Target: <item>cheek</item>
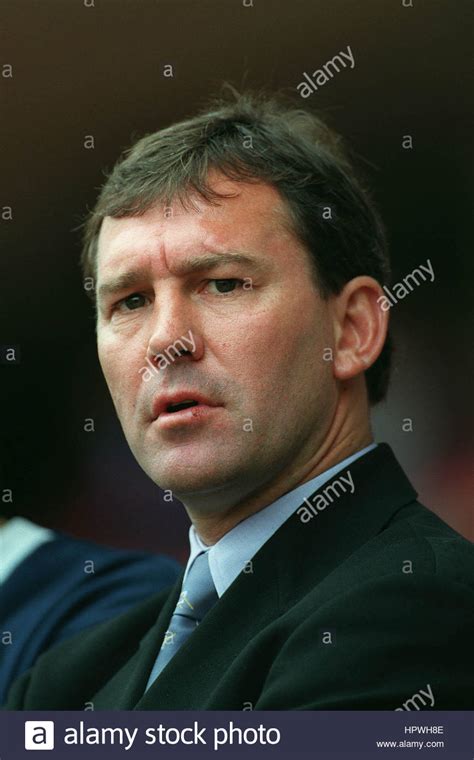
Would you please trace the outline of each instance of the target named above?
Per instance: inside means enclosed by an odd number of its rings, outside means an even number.
[[[222,363],[235,380],[249,392],[254,399],[259,398],[258,406],[274,405],[275,396],[287,398],[297,392],[300,396],[302,383],[307,386],[306,378],[317,371],[318,360],[322,355],[323,336],[315,330],[316,318],[313,313],[309,316],[298,306],[294,305],[283,314],[281,309],[262,312],[244,320],[238,320],[233,325],[232,330],[227,329],[219,343]],[[320,372],[323,362],[319,361]]]
[[[222,345],[230,349],[236,361],[242,363],[248,361],[255,365],[259,375],[273,366],[276,372],[282,371],[282,367],[312,363],[316,357],[322,355],[322,350],[327,341],[324,330],[327,325],[321,317],[305,309],[304,305],[292,304],[292,308],[284,312],[280,309],[275,312],[264,312],[242,322],[236,323],[230,337],[228,332]]]
[[[118,412],[122,406],[127,404],[127,397],[134,398],[136,394],[136,387],[141,382],[141,377],[129,352],[125,355],[123,348],[121,348],[112,341],[103,340],[98,342],[98,355],[100,364],[111,395]]]
[[[248,361],[248,385],[251,389],[256,416],[264,417],[272,430],[291,430],[308,431],[328,415],[332,416],[333,403],[332,398],[332,364],[323,360],[324,347],[328,345],[328,340],[323,331],[323,326],[315,330],[315,321],[300,313],[291,329],[285,328],[268,334],[274,342],[252,358],[253,362],[253,375]]]
[[[110,390],[112,390],[114,383],[114,377],[116,373],[117,352],[113,350],[113,346],[109,341],[99,338],[97,346],[98,356],[101,368]]]

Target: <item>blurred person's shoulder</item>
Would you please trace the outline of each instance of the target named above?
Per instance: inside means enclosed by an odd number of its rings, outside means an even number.
[[[157,568],[161,571],[165,571],[170,574],[171,582],[175,579],[181,568],[178,562],[169,555],[147,552],[142,550],[123,548],[119,548],[85,539],[75,537],[61,531],[55,531],[54,551],[72,559],[78,558],[83,560],[86,574],[97,575],[122,567],[134,567],[147,566]]]

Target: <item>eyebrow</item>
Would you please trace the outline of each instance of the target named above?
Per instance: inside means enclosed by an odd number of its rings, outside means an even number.
[[[224,252],[222,253],[210,253],[200,256],[189,257],[183,260],[175,269],[179,276],[200,271],[209,269],[218,265],[239,263],[248,265],[261,272],[265,271],[269,268],[263,261],[250,254],[244,253],[238,253]],[[126,272],[101,284],[98,290],[98,297],[99,299],[119,291],[135,287],[149,275],[149,269],[139,268],[137,270]]]

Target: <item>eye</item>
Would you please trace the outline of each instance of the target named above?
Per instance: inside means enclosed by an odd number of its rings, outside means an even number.
[[[134,293],[121,300],[115,305],[115,309],[121,309],[124,307],[128,311],[136,310],[145,304],[146,300],[144,295],[138,293]]]
[[[208,284],[214,284],[218,292],[222,294],[226,293],[231,292],[235,289],[236,284],[243,285],[243,280],[236,278],[229,278],[225,279],[218,279],[210,280]]]

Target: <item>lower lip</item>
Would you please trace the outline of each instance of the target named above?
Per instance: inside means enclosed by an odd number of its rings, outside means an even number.
[[[162,412],[155,421],[158,426],[162,429],[169,429],[180,426],[188,426],[195,425],[210,418],[222,407],[200,404],[172,413]]]

